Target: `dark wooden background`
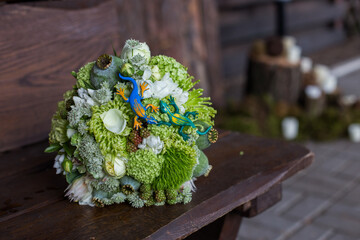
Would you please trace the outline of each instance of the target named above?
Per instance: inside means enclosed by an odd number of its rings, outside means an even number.
[[[220,36],[222,59],[222,73],[225,78],[225,89],[228,102],[235,103],[240,101],[243,95],[244,90],[246,65],[247,65],[247,56],[250,45],[254,40],[268,37],[275,33],[276,25],[275,6],[271,0],[218,0]],[[347,1],[341,0],[329,1],[331,0],[294,0],[286,5],[286,26],[290,35],[296,37],[298,45],[302,47],[304,55],[308,55],[336,44],[340,43],[346,39],[343,23],[348,7]]]
[[[87,62],[94,60],[102,53],[112,53],[112,46],[119,51],[127,38],[135,38],[148,43],[151,48],[153,55],[164,54],[174,57],[187,66],[196,79],[202,79],[200,87],[204,88],[207,95],[211,95],[214,104],[219,107],[241,100],[244,84],[247,52],[252,41],[256,39],[271,36],[275,30],[275,13],[272,1],[268,0],[189,0],[185,1],[175,0],[109,0],[101,1],[89,0],[33,1],[0,1],[0,152],[46,139],[50,126],[50,120],[63,93],[76,82],[69,72],[76,70]],[[310,0],[296,0],[288,4],[287,15],[290,34],[295,36],[305,53],[310,53],[343,41],[346,36],[341,24],[347,9],[346,1]]]

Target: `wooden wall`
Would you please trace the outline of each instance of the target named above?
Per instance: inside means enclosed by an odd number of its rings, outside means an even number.
[[[225,89],[229,102],[235,104],[240,101],[244,90],[247,55],[251,42],[260,38],[265,38],[274,34],[276,29],[276,24],[275,7],[272,0],[218,0],[219,15],[220,23],[220,38],[222,53],[222,68],[226,84]],[[325,48],[345,40],[345,33],[342,26],[343,20],[347,10],[347,2],[342,0],[331,1],[327,0],[295,0],[287,4],[286,9],[286,26],[290,35],[295,36],[305,55]]]
[[[94,60],[103,53],[112,53],[112,47],[120,51],[126,39],[133,38],[149,43],[153,55],[162,54],[172,56],[188,67],[191,74],[202,81],[200,86],[204,88],[207,94],[213,96],[215,102],[223,101],[221,86],[215,83],[220,77],[219,53],[217,7],[215,0],[190,0],[186,1],[170,0],[106,0],[102,1],[90,0],[28,1],[0,1],[0,152],[42,140],[46,139],[50,129],[51,117],[55,110],[65,91],[71,88],[75,81],[70,71],[77,70],[86,63]],[[212,92],[212,87],[216,84],[216,92]]]

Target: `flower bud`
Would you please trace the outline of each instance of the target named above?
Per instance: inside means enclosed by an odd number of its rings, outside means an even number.
[[[122,59],[126,59],[128,60],[133,58],[134,56],[139,55],[146,59],[146,63],[149,63],[151,55],[149,47],[146,43],[140,43],[139,41],[133,40],[127,40],[122,50],[121,57]]]
[[[123,64],[120,71],[122,75],[126,77],[130,77],[134,74],[134,70],[133,66],[129,63],[124,63],[126,64]]]

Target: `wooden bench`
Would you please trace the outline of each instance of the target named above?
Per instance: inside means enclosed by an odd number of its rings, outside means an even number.
[[[0,173],[1,204],[0,217],[0,239],[149,239],[179,239],[184,238],[197,231],[206,225],[226,215],[220,239],[236,239],[242,216],[251,217],[257,215],[277,202],[281,200],[281,182],[294,174],[310,165],[313,159],[313,154],[305,148],[296,144],[273,140],[264,139],[231,132],[221,132],[219,141],[205,151],[213,168],[208,178],[202,177],[195,182],[198,188],[190,204],[135,209],[126,204],[122,204],[103,208],[93,208],[72,203],[63,197],[66,183],[63,177],[55,174],[55,170],[52,168],[54,155],[42,153],[47,144],[43,142],[5,153],[0,154],[2,166]],[[189,238],[202,239],[203,233],[199,232]],[[209,239],[217,239],[221,231],[211,230],[216,232]]]
[[[193,196],[193,201],[186,205],[180,205],[135,209],[125,204],[101,208],[90,208],[71,203],[64,196],[64,191],[67,185],[64,177],[55,174],[53,167],[54,154],[45,154],[44,150],[48,144],[45,140],[50,128],[50,120],[63,93],[75,83],[70,73],[105,52],[112,53],[112,44],[117,50],[128,36],[122,32],[126,29],[133,29],[131,20],[124,28],[124,21],[117,21],[118,17],[125,19],[134,19],[130,11],[124,9],[119,13],[115,0],[103,1],[89,1],[85,0],[69,1],[53,1],[49,2],[37,1],[18,4],[9,4],[0,0],[0,63],[0,160],[1,164],[0,173],[0,239],[175,239],[179,238],[200,239],[218,239],[222,228],[221,239],[234,239],[238,231],[242,216],[249,217],[257,215],[281,199],[281,182],[295,173],[311,164],[314,155],[306,149],[296,144],[264,139],[228,132],[221,132],[219,142],[205,152],[214,168],[208,178],[200,177],[196,183],[198,190]],[[143,39],[145,33],[136,35]],[[207,225],[203,231],[197,231]]]

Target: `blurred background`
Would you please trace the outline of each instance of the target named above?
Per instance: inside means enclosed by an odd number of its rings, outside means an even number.
[[[354,0],[192,0],[110,0],[0,1],[0,121],[6,124],[0,124],[0,152],[46,139],[50,126],[50,119],[62,94],[75,84],[71,72],[104,53],[112,53],[114,49],[120,51],[126,39],[132,38],[147,42],[153,55],[162,54],[172,56],[189,68],[190,73],[202,82],[197,86],[205,89],[205,95],[210,96],[219,113],[216,120],[218,128],[228,129],[254,135],[298,141],[310,148],[316,155],[316,161],[310,168],[285,183],[283,199],[279,204],[254,219],[245,219],[239,233],[240,239],[314,239],[323,240],[360,239],[360,145],[360,0]]]

